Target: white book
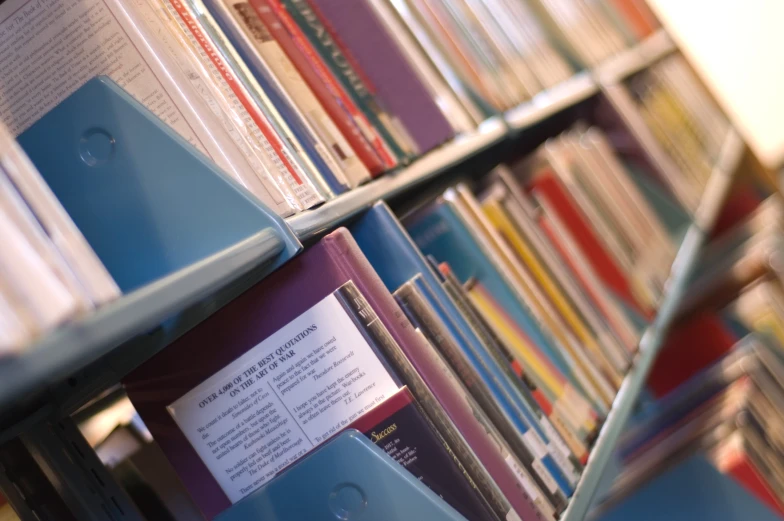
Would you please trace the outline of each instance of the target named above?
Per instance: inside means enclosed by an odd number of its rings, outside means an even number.
[[[24,348],[30,344],[33,338],[33,332],[21,317],[15,304],[8,296],[5,286],[4,281],[0,279],[0,359],[6,356],[17,354],[24,350]]]
[[[215,9],[221,10],[222,17],[235,23],[234,36],[241,41],[244,51],[251,56],[258,66],[264,68],[272,80],[278,83],[279,90],[290,97],[292,106],[298,110],[303,121],[310,127],[310,131],[321,140],[316,146],[322,159],[329,167],[331,172],[346,186],[355,187],[370,179],[370,173],[305,81],[278,43],[270,34],[248,0],[221,0],[214,2]],[[354,133],[360,139],[365,139],[357,126]]]
[[[93,302],[85,287],[78,279],[73,271],[47,235],[34,215],[16,190],[10,179],[5,173],[0,163],[0,206],[6,213],[11,222],[25,237],[35,252],[48,266],[52,272],[69,292],[76,302],[79,311],[86,311],[95,307]]]
[[[162,0],[173,16],[177,17],[181,27],[192,37],[208,59],[217,66],[221,78],[232,82],[234,91],[243,103],[246,110],[250,111],[267,141],[274,147],[286,167],[283,172],[287,181],[304,208],[309,208],[319,204],[335,195],[331,190],[275,106],[250,72],[214,19],[199,0]]]
[[[204,121],[214,121],[212,128],[223,137],[224,144],[221,149],[237,167],[230,175],[268,206],[282,216],[289,216],[302,209],[298,199],[288,185],[277,173],[277,166],[268,158],[268,154],[252,137],[244,121],[232,111],[231,102],[215,85],[210,71],[203,67],[195,53],[184,38],[178,39],[175,30],[170,27],[175,23],[161,5],[153,7],[148,0],[108,0],[118,11],[122,11],[128,21],[129,32],[132,27],[161,63],[163,68],[183,90],[192,93],[192,107]]]
[[[16,193],[19,202],[23,202],[25,207],[15,207],[20,220],[26,212],[39,225],[39,229],[53,245],[81,286],[92,304],[97,306],[112,300],[120,295],[120,289],[49,187],[17,143],[0,125],[0,181],[7,181],[4,192],[9,203]],[[30,222],[30,233],[35,235],[35,226]],[[62,276],[67,277],[66,268],[63,268]],[[72,288],[75,295],[77,288]]]
[[[68,290],[52,272],[44,260],[40,257],[21,231],[17,228],[4,208],[0,207],[0,235],[4,244],[0,251],[0,277],[5,281],[11,299],[17,302],[21,313],[25,313],[35,330],[39,332],[54,328],[74,315],[79,309],[78,303]]]

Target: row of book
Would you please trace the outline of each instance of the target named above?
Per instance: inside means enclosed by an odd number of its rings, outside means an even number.
[[[681,54],[674,54],[663,58],[647,69],[625,80],[626,89],[618,90],[610,94],[610,98],[622,112],[639,114],[646,136],[641,138],[652,143],[663,157],[661,169],[671,190],[685,208],[695,211],[720,155],[731,126],[729,121]]]
[[[784,295],[778,263],[781,247],[783,205],[779,196],[771,196],[744,220],[723,234],[709,245],[681,308],[681,322],[669,338],[651,375],[649,385],[657,400],[642,407],[641,415],[621,438],[617,450],[623,466],[600,510],[613,519],[614,512],[652,480],[663,479],[698,454],[736,486],[778,515],[784,515],[784,442],[781,436],[784,419],[784,334]]]
[[[466,519],[556,519],[567,508],[595,440],[636,351],[641,330],[661,296],[675,249],[669,232],[645,189],[599,129],[579,124],[542,145],[535,154],[472,181],[466,180],[416,204],[401,217],[379,202],[347,227],[336,229],[123,378],[128,397],[203,515],[209,519],[249,510],[255,499],[297,484],[287,475],[308,475],[296,464],[348,428],[363,433]],[[328,467],[315,473],[331,475]]]
[[[0,231],[3,245],[0,249],[0,358],[16,353],[30,345],[35,338],[80,314],[87,313],[119,296],[120,290],[82,234],[18,144],[4,129],[0,126]]]
[[[617,41],[612,52],[650,34],[656,26],[654,18],[639,0],[616,0],[612,2],[513,0],[364,0],[351,3],[331,0],[136,0],[131,2],[87,0],[12,0],[0,4],[0,99],[4,101],[0,117],[14,135],[22,133],[89,79],[106,74],[269,207],[284,217],[313,207],[428,152],[458,134],[474,130],[487,117],[514,106],[569,78],[577,68],[559,50],[558,30],[580,51],[593,47],[594,38]],[[625,44],[616,36],[621,30],[633,34]],[[600,60],[610,49],[594,52]]]

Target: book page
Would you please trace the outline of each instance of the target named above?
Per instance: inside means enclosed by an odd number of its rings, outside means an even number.
[[[236,502],[274,477],[277,473],[344,428],[361,415],[397,392],[397,385],[335,294],[331,294],[169,406],[169,412],[231,501]]]
[[[157,77],[155,72],[104,0],[8,0],[0,5],[0,118],[15,136],[20,134],[87,81],[99,75],[107,75],[200,150],[205,151],[197,136]]]

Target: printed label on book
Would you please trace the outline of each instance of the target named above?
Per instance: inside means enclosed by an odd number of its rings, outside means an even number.
[[[336,296],[333,293],[169,406],[169,412],[232,502],[236,502],[271,479],[280,471],[397,391],[398,387]]]

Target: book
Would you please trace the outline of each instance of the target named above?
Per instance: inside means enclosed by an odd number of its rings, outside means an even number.
[[[312,124],[317,131],[328,136],[327,143],[331,143],[328,148],[338,162],[345,165],[344,169],[352,187],[365,181],[371,172],[376,174],[385,168],[376,151],[351,118],[342,110],[336,110],[333,99],[328,95],[315,93],[312,85],[297,68],[259,14],[247,0],[227,3],[211,2],[207,4],[214,4],[216,11],[222,8],[238,23],[249,45],[259,53],[263,59],[297,100],[304,115],[312,120]]]
[[[536,203],[551,217],[559,221],[604,283],[629,306],[648,316],[651,312],[650,305],[637,299],[626,276],[615,257],[608,251],[598,233],[558,178],[549,163],[529,169],[530,175],[524,179],[526,189]]]
[[[616,393],[612,385],[620,385],[620,375],[617,382],[608,379],[598,369],[599,365],[591,359],[590,354],[569,330],[555,310],[549,298],[543,293],[526,267],[518,261],[511,248],[484,213],[475,197],[465,184],[461,183],[444,193],[444,197],[463,209],[461,213],[475,235],[486,245],[488,256],[496,260],[496,267],[504,274],[509,284],[527,306],[531,315],[542,330],[547,331],[558,349],[571,358],[575,375],[586,394],[602,414],[606,413]]]
[[[359,2],[349,5],[339,0],[312,0],[311,5],[317,9],[321,16],[356,62],[377,91],[380,99],[399,120],[416,145],[418,154],[422,154],[450,139],[455,134],[448,122],[397,46],[371,8],[366,2]]]
[[[388,111],[367,79],[359,70],[351,55],[347,53],[318,13],[309,2],[280,0],[268,3],[270,9],[274,11],[280,22],[296,40],[298,45],[308,56],[313,65],[340,96],[341,103],[354,114],[361,129],[390,167],[396,163],[408,160],[415,149],[411,139],[396,117]],[[363,124],[366,118],[369,123]]]
[[[448,287],[436,270],[421,253],[396,217],[385,203],[377,203],[351,226],[352,233],[365,254],[389,290],[395,291],[413,277],[421,275],[429,287],[426,296],[465,356],[491,389],[497,402],[510,416],[518,418],[522,423],[521,430],[532,430],[545,444],[561,470],[573,486],[579,478],[579,463],[572,461],[574,456],[530,395],[530,391],[512,370],[509,361],[499,354],[493,352],[494,346],[486,341],[464,313],[448,291]],[[383,235],[387,240],[377,241],[378,235]]]
[[[217,441],[218,437],[227,433],[236,423],[232,417],[234,405],[240,410],[239,401],[248,399],[245,393],[256,391],[262,408],[272,403],[258,418],[246,418],[255,413],[249,409],[238,413],[241,420],[257,421],[256,430],[262,425],[260,418],[266,415],[267,429],[274,427],[271,432],[291,428],[279,422],[292,417],[285,407],[274,405],[273,400],[284,387],[291,387],[291,391],[286,391],[287,400],[303,392],[309,395],[304,401],[295,400],[293,404],[306,407],[295,411],[298,416],[314,405],[309,404],[310,398],[325,400],[324,396],[330,392],[338,393],[329,400],[335,401],[338,395],[347,392],[341,383],[346,383],[359,391],[369,387],[368,391],[360,394],[361,399],[345,404],[342,398],[338,398],[336,404],[342,409],[350,405],[348,417],[344,418],[348,422],[353,421],[351,414],[359,415],[359,411],[376,404],[375,398],[395,393],[402,382],[396,382],[380,354],[375,353],[362,336],[354,323],[338,329],[338,319],[351,322],[351,318],[333,294],[339,288],[351,282],[378,316],[380,321],[405,354],[402,358],[411,362],[444,407],[479,459],[492,477],[492,481],[487,484],[494,488],[496,483],[503,493],[494,498],[493,507],[507,505],[502,518],[515,511],[525,518],[536,518],[536,508],[527,499],[527,495],[497,445],[488,438],[486,432],[463,399],[455,394],[447,378],[431,358],[429,348],[412,328],[346,230],[338,229],[278,270],[276,276],[265,280],[236,299],[139,367],[123,381],[129,396],[156,440],[207,517],[215,517],[232,503],[230,497],[239,499],[255,488],[252,484],[256,479],[273,477],[276,464],[269,459],[271,446],[261,453],[268,455],[254,464],[260,473],[249,476],[250,467],[246,461],[234,468],[244,457],[245,452],[253,453],[256,449],[241,449],[239,454],[231,456],[231,460],[237,460],[231,467],[233,472],[226,474],[227,463],[216,461],[217,454],[230,449],[220,447],[226,440]],[[195,418],[202,418],[205,425],[216,419],[212,427],[219,426],[210,440],[203,440],[198,430],[199,424],[185,427],[188,437],[169,412],[170,407],[187,393],[189,398],[196,401],[195,407],[185,405],[189,400],[181,402],[186,408],[182,411],[195,411]],[[233,383],[234,379],[252,368],[257,368],[249,374],[262,380],[276,377],[271,373],[283,371],[289,374],[279,375],[274,387],[281,386],[279,390],[266,391],[263,384],[255,389],[243,389],[242,384],[248,376],[238,383]],[[308,420],[309,430],[319,431],[312,434],[321,438],[329,436],[332,427],[339,428],[342,420],[326,414],[312,424],[307,418],[315,411],[311,410],[298,421]],[[290,448],[281,455],[284,461],[306,448],[312,446],[312,442],[305,441],[294,447],[294,437],[303,441],[302,432],[292,431],[292,436],[284,435],[279,440],[274,435],[267,438],[263,445],[288,439]],[[301,365],[309,364],[307,353],[317,357],[324,368],[313,374],[325,374],[317,380],[308,380],[307,372],[293,376],[298,369],[293,365],[305,358]],[[214,373],[225,367],[232,374],[228,381],[218,378],[220,382],[203,393],[190,392]],[[304,333],[312,324],[310,319],[317,316],[319,303],[331,306],[334,310],[327,314],[328,319],[310,333]],[[335,340],[325,347],[327,341],[353,331],[361,337],[352,343],[339,343]],[[359,371],[357,362],[365,356],[378,370],[373,373]],[[244,356],[250,360],[249,367],[243,368],[236,377],[231,365]],[[198,414],[198,404],[205,402],[204,408],[212,404],[214,412],[209,413],[210,418]],[[194,349],[200,353],[197,365],[182,363],[183,355],[193,359]],[[296,391],[294,377],[298,383],[300,376],[305,376],[306,381],[312,382]],[[341,359],[346,371],[330,369]],[[288,353],[299,343],[300,353],[288,358]],[[367,376],[380,378],[374,386],[362,382],[368,382]],[[202,456],[217,470],[215,477],[204,462]],[[221,417],[221,401],[228,403],[225,411],[228,415]],[[237,431],[226,436],[228,440],[226,447],[239,442],[230,440]],[[237,478],[251,483],[238,487]],[[282,335],[281,345],[272,337],[276,334]],[[317,393],[332,384],[331,391],[325,390],[320,398]],[[483,496],[490,502],[486,491],[492,488],[482,489]],[[221,394],[217,392],[231,383],[230,387]],[[212,448],[207,446],[207,441],[218,444]],[[481,481],[471,474],[476,484],[480,486]],[[284,326],[293,328],[291,335],[285,330]],[[231,398],[232,389],[241,393]],[[181,417],[181,424],[186,425],[185,421],[189,416]],[[318,332],[310,341],[300,342]],[[222,348],[218,350],[212,348],[218,342]],[[237,328],[236,324],[247,324],[248,327]],[[223,481],[227,491],[218,483],[219,479]],[[235,481],[231,481],[231,474],[237,474]],[[265,316],[262,322],[253,317]],[[318,381],[317,389],[309,388]],[[337,378],[344,378],[343,382],[337,384]],[[257,346],[265,355],[255,351]],[[246,407],[250,402],[244,402],[241,407]],[[281,354],[275,354],[280,347]],[[298,295],[293,300],[290,295]],[[272,355],[265,353],[271,349]],[[237,436],[241,439],[246,433]],[[285,447],[280,444],[279,451]],[[274,416],[280,416],[273,422]],[[223,425],[227,421],[232,425]],[[199,446],[198,452],[193,446]],[[275,414],[270,413],[274,407]],[[292,428],[295,422],[291,419]],[[263,400],[259,397],[267,395]],[[211,453],[216,448],[216,454]]]
[[[466,519],[456,511],[357,430],[348,430],[311,454],[289,470],[267,484],[246,500],[239,503],[219,517],[219,521],[233,521],[277,517],[282,512],[294,512],[310,521],[330,521],[337,517],[368,521],[382,518],[401,521],[421,516],[438,521],[459,521]],[[303,486],[311,498],[320,498],[312,501],[302,501]]]
[[[477,493],[473,482],[465,471],[459,458],[446,442],[408,389],[404,386],[395,394],[369,411],[349,425],[347,429],[355,429],[359,431],[461,514],[467,519],[498,519],[490,509],[477,499]]]
[[[225,2],[221,0],[207,0],[204,4],[231,42],[252,74],[269,95],[293,130],[301,127],[298,133],[302,142],[322,176],[324,176],[333,192],[338,193],[357,186],[370,178],[370,173],[357,155],[353,147],[328,115],[303,79],[268,32],[256,13],[247,1],[238,0]],[[360,146],[367,143],[355,142]]]
[[[628,352],[636,348],[638,338],[628,321],[618,320],[617,325],[600,311],[602,306],[594,300],[591,292],[580,284],[580,277],[559,259],[560,254],[556,245],[549,240],[537,223],[536,210],[513,177],[507,167],[501,166],[491,171],[490,182],[482,196],[489,206],[496,200],[501,204],[502,208],[523,241],[514,245],[524,262],[530,265],[536,264],[530,254],[537,253],[541,258],[540,264],[547,269],[553,280],[590,327],[596,331],[597,338],[607,357],[619,371],[624,371],[628,366]],[[528,255],[523,247],[526,243],[530,244],[531,250]],[[616,314],[621,320],[623,315]],[[548,283],[542,282],[548,288]],[[610,308],[610,302],[605,307]]]
[[[544,261],[542,254],[516,225],[506,207],[515,203],[507,198],[506,190],[499,184],[494,184],[482,197],[482,209],[519,261],[529,270],[539,287],[551,300],[555,310],[592,356],[596,365],[607,377],[610,381],[614,381],[628,363],[624,357],[614,360],[608,355],[612,349],[623,354],[616,341],[599,319],[594,321],[595,326],[589,325],[584,313],[577,309],[569,295],[564,290],[564,285],[553,276],[553,272]],[[521,208],[516,209],[522,213]]]
[[[579,385],[563,355],[550,344],[518,298],[511,290],[475,238],[466,227],[456,210],[449,201],[439,200],[424,209],[405,218],[404,223],[412,237],[424,253],[434,256],[437,260],[448,262],[456,276],[463,282],[471,278],[476,281],[469,294],[480,299],[479,308],[488,320],[492,322],[497,334],[512,346],[511,350],[523,366],[532,370],[531,376],[539,380],[538,385],[549,393],[550,398],[555,404],[559,397],[564,397],[566,403],[574,399],[579,409],[574,416],[579,424],[585,423],[588,431],[593,431],[598,416],[589,403],[582,395]]]
[[[199,0],[153,0],[160,2],[200,59],[213,73],[213,80],[223,87],[224,93],[235,100],[235,105],[248,121],[255,138],[268,153],[269,158],[304,208],[309,208],[331,197],[329,189],[318,174],[308,155],[304,151],[301,143],[270,98],[258,82],[250,73],[223,32],[206,9],[195,9]]]
[[[496,428],[510,447],[512,451],[533,477],[539,487],[545,494],[556,512],[562,511],[566,504],[566,495],[572,493],[572,486],[562,474],[555,461],[537,435],[523,424],[524,431],[520,433],[512,420],[495,401],[489,388],[477,373],[460,350],[433,308],[427,302],[425,294],[428,289],[421,276],[417,276],[397,290],[394,295],[411,322],[420,331],[434,347]]]

